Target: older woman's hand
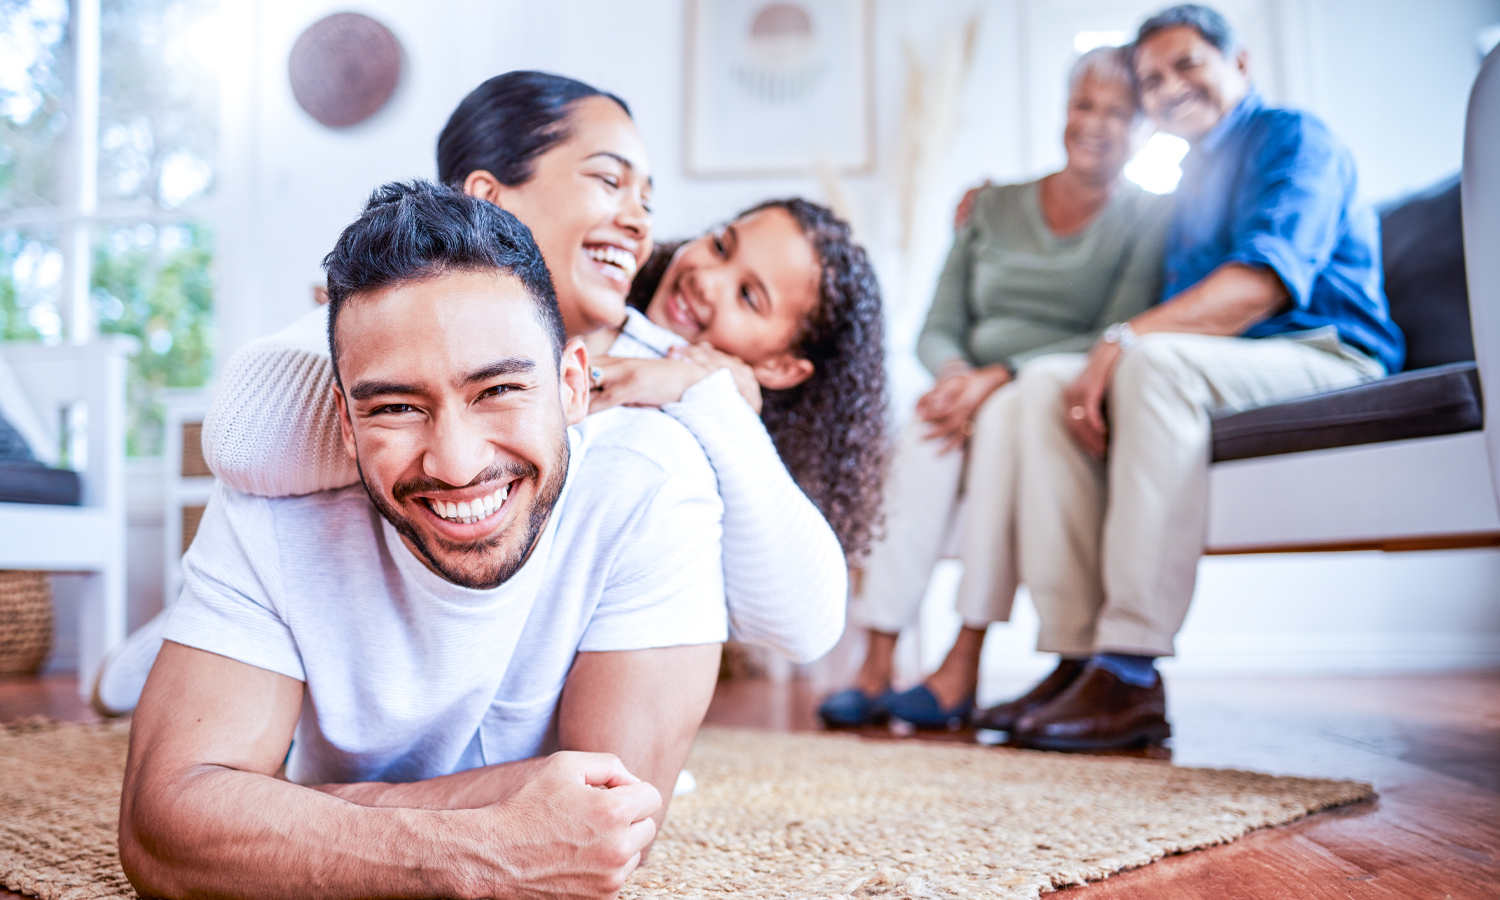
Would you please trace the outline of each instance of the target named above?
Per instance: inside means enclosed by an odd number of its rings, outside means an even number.
[[[681,400],[683,393],[694,384],[711,374],[710,369],[694,361],[685,359],[635,359],[603,356],[592,359],[592,368],[596,373],[589,411],[593,413],[616,406],[658,407]]]
[[[931,427],[924,436],[927,440],[939,440],[943,442],[940,453],[948,453],[962,446],[972,432],[972,421],[980,405],[996,390],[1011,380],[1013,374],[1003,364],[974,369],[963,365],[945,368],[932,389],[917,402],[917,415]]]

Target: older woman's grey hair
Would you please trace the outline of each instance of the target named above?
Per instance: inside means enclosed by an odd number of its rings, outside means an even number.
[[[1130,68],[1128,48],[1104,46],[1092,49],[1081,55],[1071,68],[1068,83],[1070,96],[1077,91],[1085,78],[1092,77],[1102,81],[1115,81],[1125,85],[1134,97],[1136,93],[1134,79]]]

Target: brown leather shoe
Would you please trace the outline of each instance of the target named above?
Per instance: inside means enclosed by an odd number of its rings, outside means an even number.
[[[978,711],[971,716],[972,726],[978,729],[1013,732],[1019,719],[1026,714],[1042,706],[1059,695],[1071,685],[1084,670],[1086,661],[1063,658],[1050,674],[1028,692],[1015,700]]]
[[[1129,684],[1096,664],[1091,664],[1069,687],[1049,703],[1021,717],[1011,735],[1013,743],[1026,748],[1049,750],[1090,750],[1113,749],[1161,742],[1172,732],[1165,716],[1165,693],[1159,674],[1151,688],[1142,688]]]

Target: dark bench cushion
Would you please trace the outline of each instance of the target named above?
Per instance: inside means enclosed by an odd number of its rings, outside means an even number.
[[[48,504],[61,505],[78,505],[81,499],[81,483],[78,473],[68,470],[52,469],[35,462],[2,461],[0,465],[0,502]]]
[[[1451,434],[1482,429],[1483,409],[1477,367],[1473,362],[1466,362],[1409,372],[1350,388],[1250,410],[1213,416],[1213,462],[1380,442]]]

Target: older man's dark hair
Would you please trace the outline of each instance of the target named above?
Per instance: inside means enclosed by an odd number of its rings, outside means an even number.
[[[531,300],[538,320],[552,341],[555,361],[560,361],[566,335],[549,272],[529,229],[511,214],[487,201],[476,199],[450,187],[423,180],[382,185],[372,193],[361,216],[342,232],[333,250],[323,259],[329,300],[328,335],[335,376],[338,380],[336,322],[347,300],[359,294],[457,272],[495,271],[517,277]]]
[[[1206,41],[1227,57],[1239,50],[1239,37],[1224,16],[1212,8],[1198,4],[1183,4],[1171,7],[1149,18],[1141,25],[1136,38],[1130,47],[1130,61],[1133,67],[1136,50],[1153,35],[1173,28],[1188,27],[1193,29]]]

